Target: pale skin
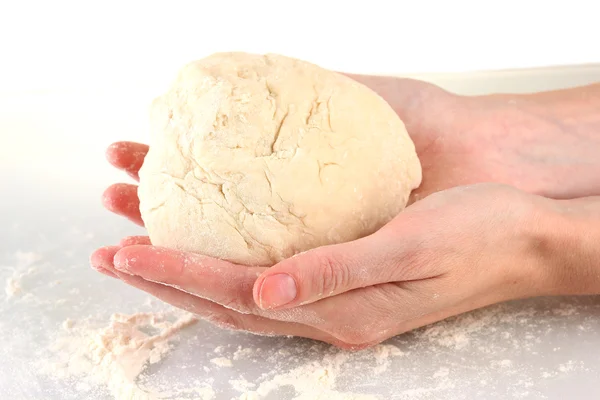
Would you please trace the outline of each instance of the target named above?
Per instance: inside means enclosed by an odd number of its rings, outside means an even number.
[[[290,335],[317,339],[349,350],[372,346],[398,334],[481,307],[508,300],[540,296],[600,294],[600,98],[600,84],[564,90],[523,95],[457,96],[425,82],[396,78],[351,75],[383,96],[405,122],[423,166],[423,184],[412,193],[408,208],[374,234],[349,243],[320,247],[281,262],[269,268],[237,265],[221,260],[152,246],[148,237],[126,237],[118,245],[100,248],[90,256],[93,268],[225,328],[272,335]],[[107,189],[102,200],[106,208],[142,226],[135,184],[116,184]],[[106,150],[109,162],[135,179],[148,149],[147,145],[119,141]]]

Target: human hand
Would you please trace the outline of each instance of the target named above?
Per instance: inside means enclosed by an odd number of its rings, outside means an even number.
[[[597,110],[600,105],[600,84],[559,91],[517,95],[505,94],[478,96],[461,96],[449,93],[434,85],[419,80],[360,75],[348,75],[379,93],[392,107],[406,124],[408,132],[415,144],[423,169],[423,183],[412,193],[411,203],[434,192],[457,186],[488,182],[502,183],[542,196],[561,199],[600,195],[600,115]]]
[[[556,293],[563,276],[557,271],[559,259],[552,245],[556,230],[563,230],[560,202],[525,193],[504,185],[482,184],[452,189],[434,194],[410,206],[379,231],[356,241],[314,249],[283,261],[270,268],[242,266],[203,256],[151,246],[148,238],[127,238],[118,246],[100,249],[92,256],[92,262],[127,283],[178,307],[185,309],[222,327],[272,335],[290,335],[312,338],[346,348],[361,348],[375,344],[400,333],[470,310],[506,300]],[[569,273],[569,282],[586,282],[590,276],[573,269]]]

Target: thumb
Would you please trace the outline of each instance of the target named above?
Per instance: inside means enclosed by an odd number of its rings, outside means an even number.
[[[261,274],[254,284],[253,291],[254,302],[262,309],[276,309],[289,308],[310,303],[355,289],[393,281],[419,279],[419,252],[418,247],[411,244],[417,242],[393,233],[393,229],[384,229],[364,238],[345,243],[317,248],[297,255],[282,261]]]

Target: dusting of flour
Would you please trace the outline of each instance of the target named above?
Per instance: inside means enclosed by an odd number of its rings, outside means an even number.
[[[380,398],[374,395],[360,394],[336,390],[336,384],[342,365],[346,364],[352,357],[348,352],[337,351],[325,355],[321,360],[305,363],[288,371],[276,374],[260,383],[256,389],[246,391],[240,395],[239,400],[257,400],[282,387],[287,386],[293,387],[295,393],[294,400],[372,400]],[[241,387],[249,387],[248,383],[244,383]],[[240,385],[239,381],[235,384]]]
[[[42,258],[38,253],[18,251],[14,254],[15,266],[9,267],[12,271],[12,274],[5,280],[5,292],[7,301],[22,294],[23,292],[22,282],[23,278],[36,272],[37,268],[32,266]]]
[[[160,398],[161,395],[151,388],[144,387],[138,383],[138,379],[148,365],[157,363],[170,351],[175,335],[183,329],[195,323],[196,319],[191,314],[180,312],[158,313],[112,314],[108,326],[99,328],[89,318],[76,321],[69,319],[64,321],[58,336],[49,348],[49,355],[40,364],[41,372],[57,379],[75,379],[79,390],[85,392],[98,385],[104,385],[114,398],[119,400]],[[210,394],[204,398],[213,398]]]
[[[160,313],[114,314],[106,328],[94,328],[88,320],[64,320],[58,340],[52,346],[52,362],[45,361],[45,371],[60,379],[76,378],[78,391],[88,392],[96,385],[104,385],[115,399],[195,399],[210,400],[223,398],[242,400],[288,399],[299,400],[369,400],[393,398],[403,400],[442,398],[451,400],[468,399],[495,390],[496,380],[505,377],[512,382],[508,393],[511,398],[546,398],[534,388],[536,381],[547,380],[586,370],[585,364],[567,358],[554,366],[531,369],[530,362],[538,355],[537,348],[543,338],[568,317],[577,316],[583,308],[567,303],[552,307],[522,307],[515,309],[507,305],[499,305],[469,313],[418,329],[368,349],[354,352],[343,351],[321,343],[281,338],[277,339],[256,337],[245,346],[234,343],[249,336],[234,333],[211,350],[205,350],[206,359],[191,359],[193,365],[185,366],[198,378],[191,387],[153,387],[145,384],[153,379],[142,379],[147,366],[162,360],[167,355],[178,332],[195,321],[191,315],[175,311],[170,311],[171,319]],[[591,320],[576,328],[583,333],[592,326]],[[514,330],[515,325],[523,329],[519,332]],[[554,352],[559,353],[561,347],[554,347]],[[222,391],[229,393],[225,398],[221,396]],[[258,372],[253,375],[253,364]],[[202,378],[199,369],[206,373]],[[193,341],[201,340],[199,334]]]

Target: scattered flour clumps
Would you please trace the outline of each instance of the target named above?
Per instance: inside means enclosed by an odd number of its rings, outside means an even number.
[[[6,281],[5,288],[5,292],[7,296],[7,300],[12,298],[21,293],[22,289],[21,284],[19,279],[13,276],[14,277],[9,277]]]
[[[32,252],[27,252],[17,251],[13,257],[15,261],[14,266],[8,268],[13,270],[12,275],[7,278],[5,282],[5,286],[6,300],[9,300],[20,295],[24,292],[22,285],[22,279],[36,272],[37,268],[33,265],[42,258],[39,254]]]
[[[250,347],[243,348],[240,346],[238,346],[237,350],[234,352],[233,357],[234,360],[244,359],[249,357],[254,354],[257,350]]]
[[[286,372],[279,373],[266,379],[259,379],[261,382],[255,390],[247,391],[240,395],[239,400],[257,400],[262,399],[272,392],[286,386],[292,386],[295,392],[294,400],[376,400],[380,398],[374,395],[345,392],[336,390],[337,382],[343,365],[354,359],[353,353],[341,351],[326,354],[321,360],[305,363]],[[246,382],[234,381],[236,387],[247,387]],[[368,350],[371,359],[373,359],[373,350]]]
[[[38,261],[42,259],[42,257],[40,254],[33,252],[28,252],[18,251],[13,255],[16,260],[18,266],[21,267],[26,267],[32,265]]]
[[[98,328],[89,319],[76,321],[68,319],[63,322],[61,332],[50,348],[50,357],[44,360],[40,366],[43,373],[58,379],[76,379],[79,390],[88,391],[94,386],[105,386],[114,398],[120,400],[132,399],[147,400],[159,398],[159,393],[138,383],[138,379],[147,366],[159,362],[171,349],[173,336],[185,328],[195,323],[197,319],[189,313],[177,312],[175,313],[138,313],[130,315],[120,314],[112,314],[108,327]],[[205,395],[202,399],[212,399],[213,397]]]
[[[232,362],[230,359],[223,357],[218,357],[210,360],[211,362],[212,363],[220,367],[232,367]]]
[[[391,364],[392,360],[392,357],[397,357],[406,355],[399,348],[393,345],[379,345],[374,348],[374,358],[377,364],[373,371],[375,373],[381,373],[387,370]]]

